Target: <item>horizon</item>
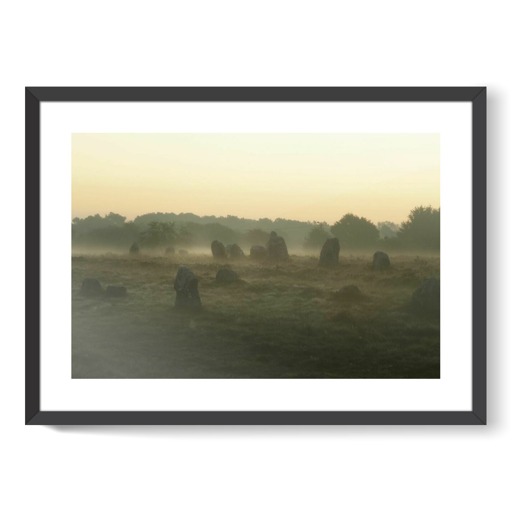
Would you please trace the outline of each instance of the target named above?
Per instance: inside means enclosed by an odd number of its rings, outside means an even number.
[[[419,205],[440,208],[439,178],[440,134],[401,134],[213,133],[105,133],[72,134],[72,218],[115,212],[131,220],[146,213],[169,212],[193,213],[198,216],[226,217],[230,215],[250,220],[282,218],[304,222],[334,224],[347,212],[374,222],[404,222],[412,209]]]
[[[72,221],[76,218],[83,220],[89,217],[93,217],[97,215],[104,218],[110,214],[120,215],[125,218],[125,222],[134,222],[136,218],[145,216],[146,215],[174,215],[178,216],[183,215],[192,215],[201,218],[210,217],[214,217],[219,220],[230,218],[235,218],[242,221],[257,222],[265,220],[269,220],[273,222],[280,220],[305,223],[310,224],[321,224],[331,226],[343,218],[346,214],[352,214],[358,217],[365,217],[353,212],[347,212],[341,215],[333,224],[326,221],[308,220],[302,220],[298,219],[277,217],[278,218],[262,217],[258,218],[242,217],[230,214],[220,216],[211,214],[199,215],[191,211],[186,212],[156,211],[146,212],[139,214],[134,217],[130,218],[119,212],[110,211],[105,213],[95,212],[82,217],[78,216],[73,216]],[[402,223],[407,221],[409,213],[402,221],[394,222],[387,219],[383,220],[374,221],[370,219],[366,219],[376,225],[387,222],[392,222],[400,227]],[[412,209],[420,207],[428,208],[429,207],[434,208],[432,205],[417,205]],[[437,210],[441,208],[435,208]]]

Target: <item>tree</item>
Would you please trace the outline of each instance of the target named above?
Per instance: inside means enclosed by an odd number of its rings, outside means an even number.
[[[115,213],[114,212],[110,212],[109,214],[105,216],[105,221],[107,221],[110,225],[121,226],[125,223],[126,217],[123,216]]]
[[[176,241],[179,245],[186,246],[192,246],[194,243],[194,236],[192,232],[187,225],[181,225],[178,230]]]
[[[435,209],[430,206],[420,206],[411,210],[407,221],[403,222],[398,233],[398,238],[403,247],[410,248],[428,250],[439,250],[440,246],[440,209]]]
[[[319,223],[313,227],[307,235],[304,241],[304,249],[310,249],[317,250],[321,248],[325,242],[329,237],[329,233],[325,229],[326,225],[322,223]]]
[[[348,213],[333,225],[331,229],[331,233],[338,238],[342,247],[357,248],[365,248],[376,244],[379,237],[379,232],[376,226],[370,221],[363,217],[359,217],[352,214]]]
[[[379,222],[377,225],[381,238],[392,238],[396,237],[400,227],[399,225],[389,221]]]
[[[217,222],[213,223],[209,223],[202,226],[203,235],[203,239],[202,241],[210,245],[213,240],[218,240],[225,244],[236,243],[239,241],[239,234],[232,229],[221,224]]]
[[[214,223],[202,224],[194,222],[189,222],[184,226],[184,231],[180,230],[179,236],[181,241],[185,241],[185,245],[198,245],[209,246],[213,240],[218,240],[225,244],[233,243],[237,243],[239,238],[239,234],[233,230],[219,223]]]
[[[261,229],[252,229],[246,232],[242,237],[241,241],[246,244],[250,246],[255,245],[265,245],[268,241],[270,234],[270,232],[265,231]]]
[[[147,230],[141,233],[141,245],[151,248],[154,248],[174,243],[177,237],[176,232],[174,227],[174,223],[166,222],[149,222]]]

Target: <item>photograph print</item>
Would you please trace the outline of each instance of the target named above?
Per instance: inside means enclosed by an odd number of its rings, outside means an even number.
[[[436,133],[72,133],[72,379],[440,379],[440,135]]]

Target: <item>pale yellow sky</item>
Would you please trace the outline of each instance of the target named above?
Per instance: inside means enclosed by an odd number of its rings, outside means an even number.
[[[222,134],[202,133],[108,134],[72,134],[72,217],[83,217],[97,213],[104,215],[112,211],[132,219],[137,215],[153,212],[190,212],[199,215],[282,218],[333,223],[349,212],[377,222],[387,220],[399,223],[405,220],[411,209],[419,205],[440,207],[439,134],[381,134],[231,133]]]

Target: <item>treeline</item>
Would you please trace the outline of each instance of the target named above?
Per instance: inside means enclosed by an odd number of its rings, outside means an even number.
[[[348,213],[333,225],[319,224],[312,228],[305,240],[305,247],[311,249],[317,249],[321,247],[327,238],[334,236],[339,239],[342,247],[356,249],[363,249],[375,247],[384,248],[390,250],[417,250],[438,251],[440,247],[440,209],[435,209],[429,206],[420,206],[413,209],[406,220],[400,226],[390,222],[381,222],[376,225],[367,219]]]
[[[364,218],[348,213],[331,226],[325,223],[304,222],[279,218],[274,220],[263,218],[257,220],[240,218],[235,216],[220,217],[210,216],[201,217],[190,213],[151,213],[139,216],[132,221],[127,221],[125,217],[115,213],[104,216],[97,215],[72,219],[72,241],[75,248],[84,247],[117,250],[126,250],[133,242],[137,242],[142,248],[159,249],[170,245],[183,248],[202,247],[209,247],[213,240],[219,240],[226,244],[236,243],[248,249],[251,245],[265,245],[272,230],[284,237],[289,247],[294,250],[318,251],[328,237],[337,237],[340,241],[342,248],[352,249],[381,248],[392,250],[408,249],[438,250],[440,243],[440,210],[421,206],[412,210],[407,220],[400,225],[389,222],[381,222],[376,225]]]

